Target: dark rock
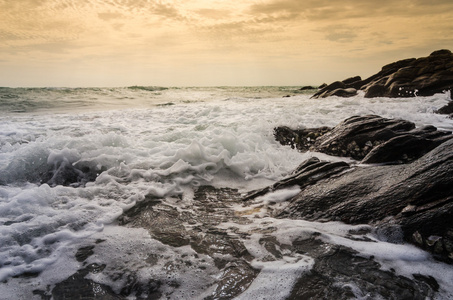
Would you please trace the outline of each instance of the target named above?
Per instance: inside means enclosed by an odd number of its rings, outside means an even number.
[[[323,179],[328,178],[349,168],[348,164],[344,162],[337,162],[331,163],[323,161],[321,163],[318,158],[314,158],[308,160],[298,167],[298,171],[294,174],[280,181],[269,187],[247,193],[243,200],[246,201],[257,197],[265,194],[271,191],[279,189],[296,185],[303,187],[314,184]]]
[[[332,129],[328,127],[314,128],[310,128],[294,130],[284,126],[282,127],[278,127],[274,129],[274,135],[277,141],[284,145],[290,145],[293,149],[295,148],[301,151],[308,151],[313,146],[315,142],[318,138],[331,130]]]
[[[190,237],[182,223],[191,217],[181,213],[175,208],[168,206],[159,205],[159,202],[151,198],[149,198],[138,204],[131,209],[119,219],[120,224],[136,227],[146,228],[153,237],[165,244],[175,247],[179,247],[187,245],[190,243]]]
[[[84,261],[90,256],[94,254],[94,250],[93,252],[94,246],[87,246],[79,249],[78,250],[75,256],[77,261],[79,262],[83,262]]]
[[[310,86],[304,86],[299,89],[300,90],[302,91],[307,90],[312,90],[316,89],[316,87]]]
[[[416,129],[414,123],[403,120],[388,119],[373,115],[366,116],[355,116],[345,120],[332,129],[324,127],[316,129],[310,129],[292,130],[287,127],[279,127],[274,130],[274,135],[277,140],[284,145],[288,145],[301,151],[315,151],[337,156],[349,157],[360,160],[364,163],[406,163],[415,160],[445,141],[453,137],[450,132],[439,131],[433,126]]]
[[[317,88],[319,89],[323,89],[324,88],[328,86],[326,85],[328,84],[324,83],[322,84]]]
[[[339,81],[336,81],[324,87],[317,92],[311,97],[314,98],[321,98],[325,97],[333,91],[337,89],[342,89],[346,88],[346,86],[343,82]]]
[[[232,299],[247,289],[254,279],[255,279],[259,272],[251,267],[249,264],[241,260],[234,262],[227,265],[224,270],[221,278],[214,293],[210,296],[203,300],[226,299]]]
[[[435,296],[435,287],[439,285],[434,278],[428,278],[425,276],[413,277],[417,280],[412,280],[402,276],[398,276],[390,271],[385,271],[381,269],[379,264],[371,259],[358,256],[357,252],[349,248],[340,246],[328,245],[312,239],[310,240],[295,241],[294,245],[296,248],[303,249],[301,252],[306,254],[306,248],[311,255],[315,254],[315,263],[312,270],[302,276],[295,285],[292,290],[291,295],[286,299],[351,299],[362,298],[365,294],[368,299],[426,299]],[[343,283],[341,285],[335,284],[339,282]],[[317,252],[312,250],[318,248]],[[353,291],[352,286],[356,288]]]
[[[376,137],[370,144],[377,143],[362,161],[367,163],[398,160],[413,161],[409,164],[389,165],[377,165],[365,167],[344,168],[341,172],[327,173],[323,168],[333,164],[312,159],[303,164],[297,173],[267,188],[249,194],[246,200],[285,186],[297,184],[302,188],[301,192],[290,201],[287,207],[273,214],[278,217],[302,218],[307,220],[328,221],[341,221],[353,224],[367,223],[377,224],[383,228],[401,227],[404,239],[432,252],[437,257],[446,262],[453,263],[453,178],[453,155],[451,151],[453,144],[452,134],[440,132],[430,125],[416,130],[411,122],[385,119],[376,116],[352,117],[318,139],[313,147],[317,149],[323,149],[328,153],[344,154],[342,148],[351,156],[361,158],[367,151],[359,150],[372,135]],[[352,142],[358,150],[348,147]],[[308,178],[321,178],[313,182]]]
[[[373,148],[362,161],[362,163],[384,163],[407,162],[415,160],[436,147],[444,141],[453,137],[450,135],[439,138],[425,138],[412,134],[408,134],[406,135],[399,135]]]
[[[448,50],[440,50],[432,52],[428,57],[405,59],[383,66],[381,71],[364,80],[357,76],[342,81],[343,86],[339,85],[338,81],[325,87],[321,90],[313,95],[312,98],[322,98],[332,96],[332,92],[338,88],[345,89],[353,88],[359,90],[365,90],[365,97],[369,98],[376,97],[404,97],[429,96],[451,90],[453,86],[453,54]],[[336,96],[345,97],[350,97],[349,93],[337,93]]]
[[[386,93],[386,89],[384,85],[382,84],[376,84],[369,86],[365,91],[365,98],[371,98],[380,97],[384,97]]]
[[[346,79],[342,81],[345,85],[351,84],[362,80],[360,76],[354,76],[356,77],[351,77]]]
[[[119,221],[121,225],[144,228],[148,230],[151,236],[163,243],[175,247],[179,247],[188,245],[199,254],[204,254],[214,258],[215,265],[222,273],[213,294],[205,299],[232,299],[247,289],[260,271],[252,268],[249,263],[253,257],[238,237],[230,236],[227,231],[214,227],[221,223],[233,221],[238,224],[245,224],[251,222],[247,219],[236,215],[230,207],[231,203],[241,203],[241,196],[237,190],[225,188],[219,189],[209,186],[201,186],[195,191],[194,198],[196,199],[190,211],[181,211],[172,206],[166,205],[159,200],[152,197],[148,197],[123,214]],[[187,228],[192,225],[193,229],[188,231]]]
[[[47,173],[46,173],[41,180],[41,183],[46,183],[52,186],[60,185],[67,186],[75,186],[73,187],[84,186],[86,183],[94,181],[97,178],[98,174],[106,170],[105,168],[97,169],[97,167],[85,162],[78,162],[74,164],[64,160],[48,165]]]
[[[331,96],[347,97],[351,97],[356,95],[357,94],[357,90],[354,88],[347,88],[345,89],[337,89],[331,92],[330,95]]]
[[[114,293],[111,288],[105,285],[97,283],[84,277],[90,273],[90,268],[87,268],[80,270],[65,280],[59,283],[54,287],[52,291],[52,295],[53,299],[58,300],[94,299],[106,300],[110,300],[127,299],[121,296]]]
[[[449,103],[438,110],[437,109],[436,113],[441,114],[445,114],[452,115],[453,113],[453,101],[450,101]]]

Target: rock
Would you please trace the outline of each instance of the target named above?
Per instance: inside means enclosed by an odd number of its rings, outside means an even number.
[[[439,114],[444,114],[453,115],[453,101],[450,101],[449,103],[438,110],[435,112]]]
[[[357,94],[357,90],[354,88],[348,88],[344,89],[337,89],[331,92],[331,96],[347,97],[351,97],[356,95]]]
[[[342,81],[345,85],[351,84],[362,80],[360,76],[354,76],[356,77],[351,77],[346,79]]]
[[[248,288],[260,271],[252,268],[249,262],[253,259],[240,239],[228,235],[226,231],[214,227],[223,222],[235,221],[238,225],[250,222],[243,217],[236,216],[229,205],[242,202],[238,191],[226,188],[218,189],[208,186],[201,186],[196,190],[194,195],[195,201],[190,211],[181,211],[172,206],[164,204],[160,199],[156,199],[150,196],[127,211],[119,219],[121,225],[147,229],[151,236],[163,243],[175,247],[190,246],[196,253],[207,255],[214,258],[215,265],[222,273],[213,294],[205,299],[232,299]],[[192,230],[186,229],[192,226]]]
[[[339,81],[336,81],[326,86],[321,89],[311,97],[314,98],[320,98],[327,97],[330,93],[331,92],[337,89],[342,89],[346,88],[346,86],[343,82]]]
[[[94,254],[94,252],[93,250],[95,246],[92,245],[90,246],[83,247],[79,249],[78,250],[75,256],[75,257],[78,262],[82,262],[84,261],[90,256]]]
[[[315,262],[312,270],[302,276],[294,286],[288,299],[357,299],[359,295],[356,295],[358,291],[366,291],[367,299],[419,299],[421,300],[433,297],[439,286],[435,279],[424,276],[420,276],[415,280],[400,276],[390,271],[385,271],[380,268],[380,264],[371,259],[360,257],[356,251],[346,247],[324,244],[315,239],[308,240],[297,240],[293,244],[300,252],[305,254],[307,250],[310,255],[315,257]],[[341,281],[341,285],[334,284]],[[350,287],[354,286],[354,290]]]
[[[318,138],[331,130],[332,129],[328,127],[314,128],[310,128],[295,130],[293,130],[285,126],[274,128],[274,135],[277,141],[284,145],[290,145],[293,149],[295,148],[301,151],[307,151],[311,149],[315,142]]]
[[[304,86],[299,89],[300,90],[302,91],[307,90],[312,90],[316,89],[316,87],[310,86]]]
[[[332,96],[332,92],[338,88],[345,89],[353,88],[359,90],[364,90],[366,98],[379,97],[404,97],[429,96],[451,90],[453,86],[453,54],[448,50],[439,50],[433,52],[427,57],[405,59],[383,66],[381,71],[364,80],[358,76],[349,78],[342,81],[342,86],[339,85],[340,81],[332,83],[313,95],[312,98],[322,98]],[[337,93],[336,96],[345,97],[349,97],[350,93]]]
[[[312,221],[340,221],[352,224],[373,224],[378,226],[386,236],[394,235],[395,228],[401,228],[403,239],[431,252],[434,256],[449,263],[453,263],[453,175],[452,135],[448,132],[438,131],[433,125],[415,129],[413,123],[402,120],[391,120],[375,116],[351,117],[318,138],[309,149],[336,155],[345,155],[361,159],[363,163],[388,162],[400,161],[407,164],[393,164],[349,167],[345,165],[332,167],[333,163],[311,159],[297,168],[297,173],[276,183],[270,187],[249,193],[244,199],[249,200],[288,185],[299,185],[302,189],[300,193],[291,199],[286,207],[274,212],[274,216],[281,218],[299,218]]]
[[[384,97],[386,93],[386,89],[384,85],[382,84],[374,84],[376,85],[372,85],[365,89],[365,98],[371,98],[380,97]]]
[[[414,123],[403,120],[392,120],[373,115],[354,116],[345,120],[332,129],[324,127],[315,129],[292,130],[286,127],[279,127],[274,130],[274,135],[277,140],[284,145],[288,145],[301,151],[316,151],[336,156],[349,157],[360,160],[364,163],[406,163],[415,160],[453,136],[448,131],[439,131],[433,126],[427,126],[416,130]]]
[[[80,186],[84,186],[86,183],[94,181],[100,173],[106,170],[105,167],[98,169],[98,167],[86,162],[78,162],[73,164],[66,161],[60,161],[53,164],[49,164],[46,172],[40,180],[40,183],[46,183],[52,186],[62,185],[65,186],[72,186],[76,187]]]
[[[232,299],[247,289],[254,279],[255,279],[259,272],[251,267],[249,264],[241,260],[236,262],[230,263],[226,266],[215,291],[211,296],[204,298],[204,300],[225,299]]]
[[[326,87],[327,85],[328,84],[325,83],[321,84],[318,88],[318,89],[322,89]]]
[[[53,299],[58,300],[94,299],[111,300],[127,299],[125,297],[115,294],[112,289],[108,286],[94,282],[94,281],[84,278],[90,273],[96,273],[105,268],[105,265],[101,266],[94,264],[80,270],[65,280],[55,285],[52,291],[52,295]]]
[[[243,200],[246,201],[260,196],[272,191],[297,185],[303,187],[314,184],[323,179],[331,177],[331,176],[342,172],[349,168],[348,164],[344,162],[338,162],[330,163],[325,161],[321,162],[316,158],[308,160],[298,167],[296,173],[280,181],[269,187],[247,193]]]

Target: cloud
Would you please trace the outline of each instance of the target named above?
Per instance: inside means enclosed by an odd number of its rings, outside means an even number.
[[[294,0],[270,0],[272,1],[261,2],[250,6],[250,13],[255,14],[277,14],[290,12],[296,14],[305,19],[315,21],[329,21],[333,22],[337,20],[360,18],[370,18],[391,16],[412,17],[429,14],[446,12],[446,8],[453,9],[453,3],[449,0],[436,0],[432,1],[414,0],[403,0],[399,1],[387,0],[382,0],[378,1],[372,0],[365,0],[361,1],[353,0],[334,1],[320,0],[310,0],[306,1]]]
[[[124,16],[123,14],[116,12],[107,12],[103,13],[98,13],[98,17],[103,20],[106,21],[108,21],[123,18]]]
[[[232,16],[232,14],[230,10],[224,9],[204,8],[200,9],[197,9],[193,11],[200,16],[199,17],[203,18],[212,19],[226,19]]]

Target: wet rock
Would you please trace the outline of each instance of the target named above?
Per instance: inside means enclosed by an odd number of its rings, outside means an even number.
[[[441,114],[447,114],[451,116],[453,116],[453,101],[450,101],[449,103],[438,110],[437,109],[436,113]]]
[[[304,86],[299,89],[299,90],[303,91],[308,90],[315,90],[316,88],[317,87],[309,86]]]
[[[96,166],[92,166],[88,163],[80,162],[73,164],[67,161],[63,160],[64,161],[59,161],[49,165],[46,173],[41,180],[41,183],[46,183],[52,186],[62,185],[65,186],[73,186],[75,187],[84,186],[86,183],[94,181],[101,172],[105,171],[104,168],[97,170]]]
[[[88,246],[80,248],[78,251],[77,251],[75,256],[77,261],[79,262],[83,262],[84,261],[90,256],[94,254],[94,252],[93,250],[95,246]]]
[[[288,202],[286,207],[274,212],[274,216],[281,218],[297,218],[314,221],[340,221],[352,224],[361,224],[365,223],[377,225],[381,227],[400,226],[405,240],[432,252],[435,256],[444,261],[452,263],[451,250],[453,239],[453,178],[453,155],[451,151],[453,144],[453,138],[439,145],[428,153],[409,164],[391,165],[378,165],[363,167],[357,166],[331,176],[327,176],[319,180],[314,184],[301,184],[302,191]],[[298,184],[291,176],[266,189],[250,194],[254,197],[286,185],[288,181]],[[301,178],[310,174],[311,170],[303,169],[295,176]],[[309,166],[316,165],[310,162]]]
[[[114,293],[110,287],[85,278],[90,272],[97,272],[93,270],[101,269],[106,266],[100,266],[92,265],[90,267],[80,270],[65,280],[57,284],[52,291],[52,297],[56,300],[68,300],[89,299],[110,300],[127,299]]]
[[[432,53],[427,57],[405,59],[383,66],[381,71],[363,80],[359,77],[354,77],[341,81],[334,82],[320,90],[311,97],[316,98],[322,98],[334,95],[334,91],[338,89],[346,90],[350,88],[358,90],[364,90],[366,98],[379,97],[404,97],[429,96],[451,90],[453,86],[453,54],[448,50],[439,50]],[[350,97],[352,93],[336,92],[335,95],[342,97]]]
[[[247,263],[241,260],[239,260],[228,264],[224,269],[223,273],[215,291],[212,295],[203,300],[226,299],[232,299],[240,294],[246,290],[255,278],[258,275],[259,271],[254,269]]]
[[[350,117],[332,129],[324,127],[312,129],[293,130],[287,127],[277,127],[274,131],[275,138],[283,145],[288,145],[301,151],[316,151],[336,156],[349,157],[360,160],[364,163],[406,163],[415,160],[452,137],[451,133],[446,131],[439,131],[433,126],[427,126],[416,129],[414,123],[403,120],[388,119],[373,115]]]
[[[308,151],[313,146],[315,142],[318,138],[331,130],[332,129],[328,127],[314,128],[309,128],[293,130],[285,126],[274,128],[274,136],[281,144],[286,145],[290,145],[293,149],[295,148],[301,151]]]
[[[365,93],[365,98],[371,98],[380,97],[384,97],[386,94],[386,89],[384,85],[382,84],[375,84],[366,88]]]
[[[92,274],[100,273],[105,269],[106,265],[90,264],[85,268],[80,270],[61,282],[56,284],[52,291],[52,299],[59,300],[71,300],[88,299],[111,300],[130,299],[130,295],[137,299],[149,300],[152,299],[160,299],[162,294],[159,290],[161,283],[158,281],[150,280],[144,283],[139,281],[134,274],[126,274],[125,286],[117,295],[110,286],[98,283],[85,277],[91,273]],[[39,292],[45,292],[41,291],[36,291]]]
[[[294,174],[276,183],[269,187],[247,193],[247,194],[243,199],[244,202],[272,191],[297,185],[302,188],[314,184],[323,179],[329,178],[336,174],[343,172],[349,168],[348,164],[344,162],[336,162],[332,163],[319,161],[316,157],[307,161],[301,166],[298,167],[298,171]]]
[[[342,82],[346,85],[361,81],[362,80],[360,76],[353,76],[355,77],[351,77],[344,80]]]
[[[183,222],[188,220],[191,217],[186,214],[180,212],[175,208],[167,205],[163,205],[155,199],[149,198],[135,206],[124,214],[119,220],[121,225],[144,228],[148,230],[151,236],[163,243],[175,247],[181,247],[189,244],[190,238],[183,224]]]
[[[336,81],[324,87],[319,89],[320,90],[311,97],[314,98],[321,98],[325,97],[330,96],[332,91],[339,89],[343,89],[347,87],[346,86],[343,82],[339,81]]]
[[[138,227],[147,229],[152,237],[165,244],[175,247],[179,247],[188,245],[199,254],[207,255],[214,258],[214,262],[221,275],[211,296],[205,299],[231,299],[243,292],[258,274],[259,270],[252,268],[249,263],[253,258],[241,240],[236,236],[229,235],[227,231],[216,227],[220,223],[233,221],[238,224],[246,224],[251,222],[247,219],[236,215],[229,205],[241,203],[241,195],[237,190],[226,188],[219,189],[209,186],[199,186],[194,193],[194,201],[190,211],[180,211],[173,207],[165,204],[162,200],[148,197],[123,214],[119,223],[125,226]]]
[[[418,277],[415,274],[414,279],[408,278],[394,274],[393,272],[381,270],[380,265],[371,258],[370,259],[358,256],[358,253],[351,249],[343,246],[331,245],[327,247],[322,243],[315,240],[310,240],[306,241],[296,241],[294,246],[297,248],[309,249],[315,257],[315,263],[313,269],[299,279],[293,288],[291,294],[287,299],[355,299],[359,298],[374,299],[425,299],[433,297],[438,286],[437,282],[434,278]],[[300,250],[303,254],[307,251]],[[311,249],[318,249],[316,252]]]

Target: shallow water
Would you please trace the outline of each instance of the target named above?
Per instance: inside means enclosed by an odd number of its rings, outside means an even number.
[[[279,145],[273,138],[273,128],[277,126],[304,127],[334,126],[344,119],[353,115],[375,114],[390,118],[401,118],[414,122],[417,126],[434,125],[440,129],[453,130],[453,120],[432,113],[447,103],[449,95],[403,99],[376,98],[364,100],[363,95],[350,98],[309,99],[309,95],[296,93],[295,87],[211,88],[161,88],[132,87],[107,89],[0,89],[0,292],[8,298],[41,299],[35,290],[50,292],[55,285],[89,264],[106,264],[106,271],[88,274],[89,278],[100,284],[109,285],[116,294],[129,284],[124,274],[132,274],[137,282],[145,283],[152,279],[162,283],[159,288],[163,299],[200,299],[215,294],[223,272],[215,263],[216,259],[231,260],[229,254],[213,253],[199,254],[189,245],[176,246],[164,243],[153,235],[156,231],[118,224],[118,218],[137,204],[152,199],[160,199],[163,210],[171,208],[180,213],[186,212],[195,220],[202,222],[194,194],[200,185],[237,189],[240,193],[266,186],[285,177],[302,161],[313,156],[331,160],[339,159],[316,153],[299,153],[289,147]],[[248,208],[233,200],[221,213],[242,216],[214,222],[211,226],[240,241],[251,256],[248,263],[260,273],[243,287],[249,287],[237,298],[242,299],[260,298],[281,299],[288,297],[299,276],[313,267],[313,257],[280,248],[281,259],[268,260],[269,252],[260,242],[264,237],[276,239],[280,247],[317,232],[324,243],[352,248],[364,257],[373,257],[385,269],[410,278],[415,273],[435,277],[440,286],[439,299],[453,298],[453,267],[433,261],[430,255],[409,245],[387,243],[370,228],[361,235],[367,239],[359,241],[348,238],[349,231],[362,228],[336,223],[320,223],[290,220],[276,220],[268,216],[268,209],[280,205],[298,190],[294,188],[259,198]],[[77,261],[75,255],[80,247],[94,245],[93,254],[84,262]],[[191,233],[196,225],[181,220],[185,232]],[[368,299],[356,289],[354,296]],[[67,171],[70,166],[76,167],[73,175]]]

